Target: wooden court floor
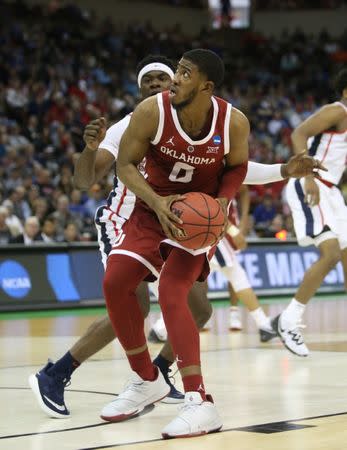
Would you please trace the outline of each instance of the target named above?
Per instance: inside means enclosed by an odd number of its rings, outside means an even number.
[[[249,316],[243,311],[244,330],[234,334],[228,331],[228,310],[226,304],[216,304],[210,330],[201,334],[202,361],[207,390],[212,394],[224,422],[223,430],[219,433],[193,439],[161,440],[160,430],[176,415],[177,405],[156,404],[141,416],[119,424],[108,424],[98,417],[103,405],[122,389],[129,374],[128,366],[118,343],[114,342],[76,370],[66,394],[66,402],[71,411],[71,418],[62,420],[48,418],[38,409],[27,383],[28,375],[39,369],[50,356],[53,360],[63,355],[101,310],[63,313],[34,314],[28,317],[0,314],[0,450],[80,450],[84,449],[171,450],[341,450],[347,449],[347,297],[316,298],[310,305],[305,318],[307,329],[303,331],[311,353],[308,358],[299,358],[285,350],[277,339],[270,344],[259,344],[258,336]],[[285,303],[279,301],[265,304],[265,310],[273,316],[281,311]],[[160,344],[150,344],[151,355],[155,356],[160,348]],[[149,317],[147,328],[159,315],[155,310]],[[179,376],[175,375],[177,384],[181,386]]]

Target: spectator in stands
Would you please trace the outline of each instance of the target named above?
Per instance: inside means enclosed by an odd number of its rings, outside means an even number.
[[[68,222],[64,230],[64,237],[63,242],[69,243],[76,242],[80,241],[80,236],[78,228],[74,222],[70,222],[69,224]]]
[[[69,211],[69,198],[65,195],[60,195],[57,200],[56,211],[52,213],[52,218],[56,220],[57,236],[59,241],[60,240],[64,239],[64,231],[66,227],[69,223],[76,223],[77,219],[75,215]]]
[[[53,243],[57,242],[56,223],[56,221],[51,217],[46,217],[43,222],[42,228],[42,232],[41,234],[44,242],[47,243]]]
[[[80,222],[84,222],[85,220],[88,216],[88,211],[83,201],[81,191],[77,189],[73,189],[71,193],[69,209],[71,213],[78,217]]]
[[[46,218],[50,211],[49,210],[49,204],[47,199],[43,197],[39,197],[34,200],[33,205],[33,215],[38,218],[38,219],[40,223],[44,223],[45,218]]]
[[[256,207],[253,213],[256,228],[259,229],[261,228],[266,229],[270,225],[276,214],[276,210],[271,194],[266,193],[263,198],[261,203]]]
[[[40,225],[38,219],[34,216],[29,216],[25,221],[23,234],[18,235],[18,236],[11,239],[10,243],[30,245],[34,244],[38,242],[44,242],[40,230]]]
[[[13,236],[15,237],[23,233],[24,229],[22,223],[18,217],[13,213],[13,204],[11,200],[7,199],[3,202],[3,206],[7,208],[8,214],[6,219],[6,223],[10,230]]]
[[[265,228],[262,234],[263,237],[276,237],[276,234],[284,229],[284,220],[282,214],[276,214],[271,221],[269,227]]]
[[[13,236],[10,229],[6,223],[6,220],[8,216],[8,211],[6,207],[2,206],[0,208],[0,245],[4,245],[9,243]]]
[[[9,195],[9,199],[12,201],[14,214],[15,214],[23,223],[25,219],[31,215],[31,209],[28,203],[25,198],[26,194],[25,188],[21,185],[15,188]]]
[[[100,184],[94,184],[90,189],[89,193],[89,197],[85,204],[85,208],[86,208],[88,216],[93,218],[95,215],[96,210],[101,206],[105,204],[106,202],[103,190],[101,188]]]

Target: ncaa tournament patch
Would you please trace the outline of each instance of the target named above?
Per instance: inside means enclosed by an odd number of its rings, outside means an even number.
[[[221,144],[221,137],[218,135],[217,135],[213,137],[213,142],[216,146],[217,145]]]

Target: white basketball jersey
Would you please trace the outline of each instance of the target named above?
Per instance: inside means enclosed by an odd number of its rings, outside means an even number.
[[[98,219],[102,221],[109,220],[117,221],[123,223],[129,218],[134,208],[136,197],[116,176],[114,176],[113,183],[114,186],[108,196],[106,205],[98,209],[96,214]],[[108,150],[114,157],[116,162],[118,155],[119,147],[121,139],[130,122],[131,114],[129,114],[120,121],[110,127],[107,131],[104,140],[100,143],[99,148]],[[140,170],[143,174],[143,171],[140,166]]]
[[[337,185],[342,177],[347,161],[347,129],[342,132],[336,132],[326,131],[308,140],[308,147],[310,156],[312,156],[321,161],[328,171],[326,172],[320,170],[319,174],[321,178]],[[339,102],[335,103],[344,108],[347,115],[347,107]]]

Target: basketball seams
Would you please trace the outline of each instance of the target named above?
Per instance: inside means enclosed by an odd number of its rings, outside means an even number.
[[[184,200],[179,200],[178,203],[180,202],[184,203],[184,205],[188,207],[196,213],[196,214],[205,219],[207,219],[210,217],[207,217],[202,214],[195,208]]]
[[[182,229],[186,232],[186,236],[181,238],[176,238],[177,241],[187,248],[196,249],[208,247],[216,245],[220,235],[219,231],[224,227],[224,214],[220,205],[214,198],[203,192],[192,192],[186,194],[187,198],[173,203],[172,208],[177,210],[177,215],[183,220]],[[220,220],[222,223],[215,223]],[[214,206],[217,202],[219,206]]]
[[[208,216],[207,219],[208,221],[207,226],[207,230],[205,236],[205,238],[202,244],[201,243],[201,247],[204,247],[210,232],[210,227],[211,217],[209,205],[204,194],[202,193],[200,193],[200,195],[203,199],[205,203],[206,208],[208,212]]]
[[[208,235],[212,235],[215,239],[215,243],[209,244],[209,246],[214,246],[218,239],[218,236],[213,232],[212,231],[208,232],[204,231],[206,232],[199,233],[189,236],[185,238],[180,238],[180,239],[176,241],[180,243],[194,239],[200,236]],[[204,248],[202,244],[199,248]],[[204,240],[205,243],[206,239],[206,237]]]

